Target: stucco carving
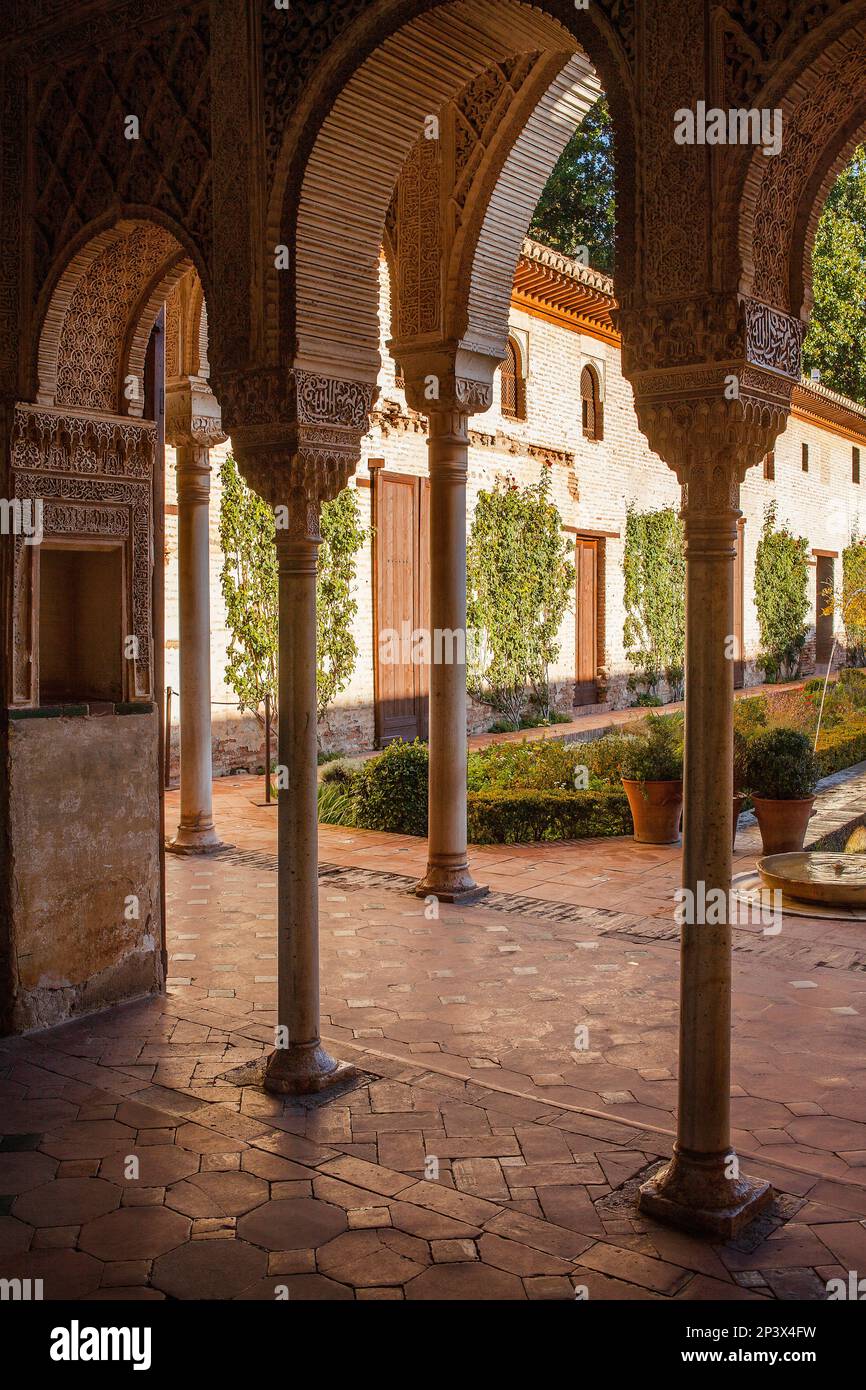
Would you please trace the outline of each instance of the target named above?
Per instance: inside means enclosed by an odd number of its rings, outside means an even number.
[[[157,428],[152,422],[132,422],[124,418],[109,419],[72,415],[57,409],[20,405],[15,408],[12,435],[12,461],[15,498],[43,500],[43,529],[46,540],[55,535],[126,537],[125,575],[131,630],[138,640],[138,658],[131,663],[130,698],[145,700],[152,698],[151,647],[151,506],[152,474]],[[34,684],[32,558],[22,536],[15,537],[13,615],[13,702],[30,704],[38,697]]]

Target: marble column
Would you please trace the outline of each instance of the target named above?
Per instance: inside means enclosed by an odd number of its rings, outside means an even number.
[[[686,606],[684,806],[682,883],[687,905],[711,901],[714,889],[723,892],[725,905],[717,921],[715,913],[686,912],[681,927],[679,1059],[677,1137],[670,1165],[642,1189],[641,1207],[654,1216],[722,1236],[730,1236],[772,1199],[770,1183],[742,1176],[730,1139],[732,941],[728,907],[731,881],[731,811],[733,791],[733,666],[730,637],[734,630],[734,566],[736,554],[739,486],[733,479],[723,498],[693,497],[685,486],[683,515],[686,551]]]
[[[429,783],[427,871],[414,890],[419,897],[433,896],[445,902],[472,902],[488,892],[474,881],[469,865],[467,839],[467,805],[466,572],[469,421],[473,413],[488,409],[492,401],[492,381],[498,360],[474,354],[412,349],[404,344],[396,350],[405,373],[409,403],[428,419],[429,501],[430,631],[427,644],[429,656]],[[457,357],[467,358],[466,368],[461,372]]]
[[[354,1068],[333,1058],[321,1042],[320,1025],[317,794],[317,732],[316,577],[320,541],[320,506],[347,485],[350,469],[343,464],[324,468],[298,454],[292,446],[252,449],[242,446],[237,452],[247,482],[274,507],[279,603],[278,654],[277,967],[277,1020],[274,1051],[268,1057],[262,1082],[267,1090],[288,1094],[314,1093],[339,1085],[354,1073]]]
[[[178,528],[178,595],[180,671],[180,822],[168,849],[179,854],[206,854],[221,849],[221,841],[214,824],[212,802],[211,652],[210,647],[210,537],[209,530],[210,468],[209,446],[224,439],[215,421],[190,415],[183,421],[183,402],[189,396],[179,392],[180,404],[169,394],[168,433],[176,451],[176,480]]]

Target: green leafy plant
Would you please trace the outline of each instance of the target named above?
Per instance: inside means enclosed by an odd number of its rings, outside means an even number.
[[[623,560],[625,616],[623,638],[627,658],[638,669],[629,680],[629,688],[634,692],[642,685],[648,687],[639,700],[644,705],[655,699],[660,704],[656,689],[664,677],[674,700],[683,694],[685,626],[685,559],[682,523],[672,507],[640,513],[631,504],[627,512]]]
[[[623,743],[620,765],[621,776],[626,780],[643,781],[657,781],[678,780],[682,779],[683,763],[683,722],[681,716],[666,716],[648,715],[643,730],[626,736]]]
[[[626,796],[622,790],[605,789],[579,792],[555,792],[527,790],[472,792],[468,798],[468,837],[471,843],[520,843],[632,834],[633,824]]]
[[[358,649],[353,633],[353,622],[359,606],[353,595],[358,553],[370,534],[361,524],[357,490],[346,488],[333,499],[323,505],[321,513],[321,543],[317,574],[317,703],[319,719],[323,718],[328,708],[349,683],[358,657]]]
[[[585,766],[583,755],[585,745],[567,744],[560,740],[546,739],[496,744],[470,754],[468,764],[468,786],[470,791],[505,790],[575,791],[578,787],[579,769]]]
[[[235,692],[241,708],[253,712],[262,723],[265,693],[270,695],[275,719],[277,707],[278,600],[274,513],[244,481],[231,454],[220,467],[221,497],[219,524],[220,543],[224,556],[221,579],[229,638],[225,682]],[[347,489],[322,507],[321,522],[322,541],[317,574],[317,712],[321,719],[335,698],[348,685],[359,652],[351,628],[358,607],[353,595],[357,554],[366,539],[354,490]]]
[[[803,350],[803,362],[806,372],[819,368],[824,384],[866,405],[866,226],[866,149],[861,144],[831,190],[818,223],[814,245],[812,283],[814,302]]]
[[[229,634],[225,682],[237,697],[242,710],[251,711],[263,724],[265,695],[269,694],[276,709],[278,604],[273,512],[263,500],[246,485],[232,456],[228,455],[219,469],[221,496],[219,518],[219,539],[224,558],[220,577]]]
[[[819,774],[819,765],[807,735],[795,729],[774,728],[755,735],[748,745],[746,775],[751,793],[755,796],[768,799],[805,799],[813,795]]]
[[[603,93],[586,114],[565,147],[543,191],[530,228],[530,235],[568,255],[578,255],[584,247],[590,265],[608,272],[613,271],[615,218],[615,199],[612,122],[606,97]]]
[[[503,714],[511,728],[517,729],[531,698],[544,718],[550,717],[549,667],[560,651],[558,632],[574,591],[575,573],[570,558],[574,545],[563,536],[561,515],[550,499],[550,471],[545,469],[539,482],[521,489],[512,478],[497,478],[494,488],[478,494],[467,552],[467,622],[474,639],[468,643],[467,681],[472,696]]]
[[[777,525],[777,504],[771,501],[765,509],[763,528],[757,549],[754,580],[754,598],[760,633],[762,652],[758,662],[769,681],[792,678],[796,673],[806,637],[805,620],[809,610],[808,587],[808,543],[806,538],[796,536],[784,525]]]
[[[847,659],[855,666],[866,665],[866,544],[855,532],[849,544],[842,552],[842,582],[841,609],[846,641]]]
[[[410,743],[399,740],[392,743],[381,753],[365,762],[359,771],[354,785],[355,807],[355,823],[359,828],[422,836],[427,834],[428,794],[428,747],[417,739]]]
[[[355,825],[355,800],[350,790],[344,785],[338,782],[321,782],[317,789],[318,819],[320,823],[350,826]]]

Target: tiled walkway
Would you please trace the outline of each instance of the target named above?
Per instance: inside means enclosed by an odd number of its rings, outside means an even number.
[[[726,1246],[678,1234],[636,1215],[631,1195],[637,1179],[669,1152],[674,1120],[678,950],[670,913],[679,855],[621,841],[483,850],[474,855],[478,876],[495,890],[483,905],[433,910],[404,891],[423,861],[423,842],[331,828],[321,830],[323,1028],[332,1051],[357,1063],[370,1079],[325,1106],[299,1106],[236,1085],[225,1073],[268,1050],[275,1018],[275,810],[258,806],[260,784],[238,777],[216,784],[218,826],[236,849],[211,859],[169,859],[170,992],[44,1034],[0,1043],[0,1278],[43,1278],[45,1298],[574,1298],[748,1298],[821,1298],[826,1280],[866,1268],[866,925],[789,918],[777,937],[746,926],[735,931],[733,1118],[745,1170],[771,1177],[781,1195],[772,1217]],[[743,868],[754,861],[753,831],[737,841]]]

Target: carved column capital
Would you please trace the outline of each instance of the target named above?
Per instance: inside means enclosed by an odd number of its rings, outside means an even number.
[[[166,442],[173,447],[197,446],[207,449],[225,441],[227,436],[222,427],[220,407],[207,382],[198,378],[185,377],[171,380],[166,385],[166,417],[165,422]]]
[[[251,487],[275,509],[278,539],[292,537],[319,543],[319,514],[322,503],[333,498],[346,486],[360,458],[361,441],[367,430],[376,387],[370,383],[325,377],[299,369],[257,368],[221,372],[216,379],[224,415],[241,472]]]
[[[748,468],[762,459],[786,424],[794,385],[799,381],[803,322],[740,294],[714,293],[661,304],[626,305],[617,312],[618,327],[623,335],[623,371],[633,386],[639,425],[654,450],[673,468],[684,487],[698,484],[701,497],[716,496],[720,490],[738,490]]]
[[[435,416],[462,416],[465,422],[471,414],[482,413],[491,407],[493,399],[493,378],[499,363],[496,359],[463,349],[453,343],[418,344],[394,342],[388,346],[403,371],[407,401],[411,408],[431,419]]]

